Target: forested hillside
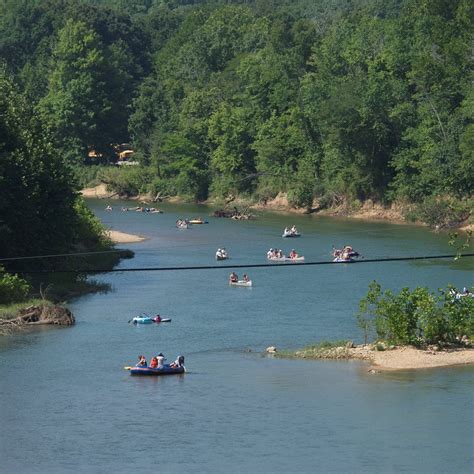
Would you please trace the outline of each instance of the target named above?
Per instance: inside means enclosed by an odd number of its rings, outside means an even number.
[[[472,61],[474,5],[470,0],[322,0],[189,1],[167,0],[1,0],[0,31],[0,53],[8,72],[31,101],[64,158],[75,166],[115,161],[113,145],[130,141],[141,165],[127,170],[106,169],[101,175],[112,185],[131,192],[148,191],[175,194],[201,200],[211,196],[246,195],[255,199],[270,199],[283,190],[294,206],[310,206],[316,197],[321,207],[366,200],[424,203],[428,213],[433,206],[465,218],[472,208],[474,181],[474,99]]]

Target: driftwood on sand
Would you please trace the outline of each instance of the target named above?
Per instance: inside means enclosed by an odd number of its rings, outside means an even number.
[[[0,321],[0,328],[1,332],[7,332],[17,330],[26,327],[40,325],[58,325],[69,326],[75,324],[75,319],[70,310],[64,307],[56,305],[35,305],[19,310],[15,318]]]
[[[212,216],[217,217],[230,218],[238,220],[247,220],[255,217],[249,213],[249,206],[244,209],[238,209],[235,205],[232,209],[227,208],[215,210]]]

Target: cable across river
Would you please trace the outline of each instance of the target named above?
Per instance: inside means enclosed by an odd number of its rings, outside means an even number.
[[[246,264],[205,265],[187,266],[155,267],[122,268],[106,269],[65,269],[43,270],[18,270],[17,273],[30,274],[73,273],[89,274],[104,273],[139,272],[162,271],[183,271],[228,269],[249,268],[264,268],[268,267],[277,268],[282,268],[325,265],[347,265],[388,262],[432,260],[454,258],[460,257],[465,258],[474,257],[474,252],[460,255],[455,254],[420,256],[390,257],[355,260],[348,262],[321,261],[305,262],[296,262],[276,263]],[[3,268],[0,273],[8,273]]]

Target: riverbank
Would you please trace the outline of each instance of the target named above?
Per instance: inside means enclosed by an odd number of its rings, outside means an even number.
[[[281,212],[295,214],[312,214],[320,216],[341,217],[370,221],[383,221],[395,224],[418,225],[427,226],[428,224],[414,217],[416,213],[416,206],[412,204],[393,203],[386,205],[373,201],[369,199],[363,202],[348,203],[346,202],[327,208],[320,207],[320,203],[315,199],[311,209],[293,207],[289,201],[286,193],[280,192],[275,198],[255,203],[252,199],[236,197],[230,203],[226,202],[226,206],[234,206],[251,210]],[[81,193],[83,197],[103,199],[120,199],[118,193],[108,192],[105,183],[97,186],[83,189]],[[474,225],[471,217],[461,222],[453,222],[448,225],[432,226],[437,228],[446,227],[456,228],[464,232],[474,231]],[[126,198],[146,202],[152,201],[154,197],[149,193]],[[222,207],[222,201],[210,198],[200,203],[215,207]],[[168,202],[179,203],[187,202],[178,196],[166,197]],[[411,216],[410,220],[406,216]]]
[[[276,352],[275,356],[283,358],[296,358],[303,359],[364,360],[371,363],[369,371],[414,370],[462,365],[474,365],[474,348],[470,347],[449,348],[441,350],[434,346],[427,349],[420,349],[408,346],[379,350],[372,344],[366,344],[357,346],[350,343],[338,346],[315,346],[292,352],[288,351]]]

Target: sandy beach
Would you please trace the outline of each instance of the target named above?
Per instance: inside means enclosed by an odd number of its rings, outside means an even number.
[[[80,193],[83,197],[90,198],[106,198],[113,193],[108,192],[105,184],[101,184],[94,187],[87,188],[81,189]]]
[[[474,364],[474,349],[453,349],[446,351],[421,350],[410,347],[404,347],[386,351],[372,351],[372,368],[376,370],[397,370],[420,369],[461,365]]]
[[[115,243],[137,243],[146,240],[146,238],[142,236],[131,234],[126,233],[114,230],[108,230],[106,232],[109,238]]]

